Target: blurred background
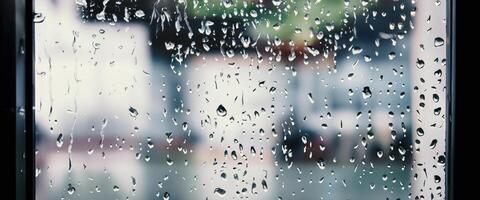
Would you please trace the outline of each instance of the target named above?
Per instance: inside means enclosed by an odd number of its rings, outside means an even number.
[[[37,199],[412,199],[444,199],[445,130],[445,1],[430,2],[346,0],[293,1],[267,0],[117,1],[79,0],[73,1],[35,0],[35,28],[36,148]]]

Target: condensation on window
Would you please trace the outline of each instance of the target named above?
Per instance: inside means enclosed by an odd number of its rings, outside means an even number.
[[[43,199],[376,199],[443,199],[445,194],[446,76],[446,1],[362,0],[156,0],[134,1],[108,0],[35,0],[35,56],[36,198]]]

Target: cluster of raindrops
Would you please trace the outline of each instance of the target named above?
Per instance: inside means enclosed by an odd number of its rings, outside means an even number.
[[[130,95],[132,103],[111,113],[94,113],[100,117],[85,119],[76,99],[67,112],[74,117],[67,130],[59,128],[53,97],[41,99],[39,110],[48,112],[49,132],[55,141],[52,148],[57,152],[67,152],[68,182],[62,183],[63,191],[70,196],[79,196],[83,192],[107,194],[117,197],[171,199],[311,199],[313,194],[322,199],[355,199],[359,189],[366,199],[384,196],[388,199],[412,198],[412,193],[424,176],[433,181],[434,186],[427,186],[432,196],[442,196],[442,173],[431,173],[427,168],[444,169],[446,158],[441,137],[431,135],[444,131],[446,115],[445,101],[447,62],[445,56],[430,57],[427,52],[446,48],[446,37],[436,34],[420,44],[413,45],[410,39],[417,28],[414,20],[425,20],[428,25],[432,19],[417,19],[417,1],[336,0],[154,0],[146,10],[141,3],[111,0],[95,1],[76,0],[76,7],[81,13],[82,23],[103,22],[95,33],[88,35],[76,30],[69,33],[71,50],[74,56],[86,54],[90,60],[75,64],[75,73],[64,93],[77,97],[82,80],[82,71],[90,65],[108,71],[119,70],[118,58],[105,47],[109,36],[130,31],[129,24],[138,23],[150,31],[150,39],[143,44],[164,61],[166,70],[151,70],[139,66],[137,35],[132,34],[116,47],[120,54],[132,56],[127,81],[108,82],[110,88],[98,88],[98,96],[114,96],[121,92]],[[37,73],[40,80],[49,82],[50,90],[55,62],[48,53]],[[150,98],[134,93],[145,87],[154,92],[153,108],[135,101]],[[434,164],[418,158],[426,148],[432,150]],[[78,136],[78,123],[89,123],[86,139]],[[40,178],[53,170],[49,166],[36,168],[36,177]],[[34,23],[41,24],[47,20],[43,13],[34,13]],[[156,172],[145,175],[135,172],[140,166]],[[89,176],[86,180],[74,180],[80,170]],[[78,42],[86,37],[91,41],[86,47]],[[115,159],[122,160],[122,164],[103,164]],[[115,180],[115,172],[128,178]],[[418,48],[418,56],[410,52],[410,48]],[[50,179],[50,188],[59,183]],[[102,169],[91,176],[94,167]],[[425,199],[423,195],[415,195],[415,199]],[[142,195],[146,190],[155,194]]]

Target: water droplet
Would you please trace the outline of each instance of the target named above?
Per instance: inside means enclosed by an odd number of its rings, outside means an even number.
[[[41,173],[42,172],[40,168],[36,168],[35,173],[35,177],[38,177]]]
[[[271,94],[275,93],[276,89],[276,87],[271,87],[269,90],[269,91]]]
[[[320,40],[324,37],[324,33],[321,31],[319,31],[316,36],[318,40]]]
[[[395,59],[396,57],[396,53],[394,52],[390,52],[388,55],[388,59],[391,60]]]
[[[438,107],[434,109],[434,115],[440,115],[441,111],[441,107]]]
[[[233,5],[233,1],[232,3],[233,0],[223,0],[222,3],[225,8],[229,8]]]
[[[147,141],[147,145],[150,149],[154,148],[154,143],[151,141]]]
[[[363,98],[364,99],[366,99],[371,98],[372,94],[371,90],[370,89],[367,85],[366,87],[364,87],[362,92]]]
[[[424,130],[421,128],[417,128],[416,132],[418,136],[423,136],[424,134]]]
[[[60,133],[57,138],[56,143],[56,144],[58,148],[61,148],[64,142],[63,135],[64,134]]]
[[[321,169],[322,169],[322,170],[326,168],[326,165],[323,159],[319,159],[317,162],[317,166]]]
[[[436,146],[438,141],[436,140],[438,139],[434,139],[430,142],[432,143],[429,145],[431,149],[434,149]]]
[[[222,172],[220,176],[222,179],[226,180],[227,176],[225,172]]]
[[[362,6],[367,6],[369,2],[369,0],[362,0],[361,2]]]
[[[168,192],[164,192],[163,196],[163,200],[169,200],[170,198],[170,194]]]
[[[250,152],[252,155],[253,156],[257,155],[256,154],[256,151],[253,145],[252,147],[251,145]]]
[[[439,165],[443,165],[441,166],[445,165],[446,161],[446,157],[444,155],[440,155],[438,158],[437,163],[438,161]]]
[[[185,122],[183,123],[182,124],[182,130],[185,131],[188,129],[188,124],[189,123]]]
[[[167,165],[172,166],[174,163],[174,161],[169,157],[167,157],[166,161]]]
[[[375,138],[374,132],[370,131],[368,132],[367,133],[367,138],[371,140]]]
[[[78,6],[86,7],[88,5],[86,1],[87,0],[76,0],[77,7]]]
[[[219,189],[218,187],[214,189],[214,194],[216,194],[221,197],[225,196],[226,192],[224,189],[220,188]]]
[[[113,187],[113,191],[116,192],[120,190],[120,188],[118,186],[114,185]]]
[[[34,23],[40,23],[44,22],[45,18],[45,15],[42,13],[34,13],[33,19]]]
[[[173,140],[172,134],[174,134],[172,132],[168,132],[164,134],[168,137],[166,139],[167,143],[171,144]]]
[[[225,117],[227,115],[227,111],[225,107],[221,104],[217,107],[216,111],[217,115],[223,117]]]
[[[170,50],[174,49],[175,45],[173,42],[165,42],[165,46],[166,50]]]
[[[433,94],[433,100],[435,103],[439,102],[439,100],[440,98],[438,94]]]
[[[359,54],[364,50],[360,47],[356,46],[352,48],[352,54],[354,55]]]
[[[282,2],[282,0],[272,0],[273,5],[276,6],[280,6]]]
[[[330,32],[335,28],[335,27],[333,23],[328,23],[330,24],[326,24],[325,27],[329,33]]]
[[[425,63],[422,59],[418,59],[417,57],[416,65],[418,69],[420,69],[424,67]]]
[[[312,96],[312,93],[308,93],[308,97],[309,101],[313,104],[315,102]]]
[[[302,33],[302,29],[297,27],[294,29],[294,32],[298,34],[301,33]]]
[[[268,187],[266,181],[267,180],[262,180],[261,185],[262,183],[262,187],[264,191],[268,191]]]
[[[327,129],[328,128],[328,124],[324,123],[322,123],[321,126],[323,129]]]
[[[254,18],[256,18],[258,15],[256,10],[251,10],[250,12],[250,16]]]
[[[436,37],[434,40],[434,46],[437,47],[443,46],[445,42],[444,43],[444,39],[440,37]]]
[[[105,16],[105,12],[103,11],[102,11],[97,14],[96,15],[96,19],[100,21],[102,21],[106,20]]]
[[[370,61],[371,63],[372,59],[369,55],[364,55],[364,58],[365,62],[369,63]]]
[[[143,10],[138,10],[135,12],[135,16],[138,18],[141,18],[145,16],[145,14]]]
[[[70,195],[74,194],[76,190],[75,187],[72,186],[72,184],[68,184],[68,186],[67,191],[69,195]]]
[[[380,158],[383,156],[383,151],[377,151],[377,157]]]
[[[434,178],[434,182],[436,183],[440,183],[441,179],[441,177],[437,175],[435,175]]]
[[[137,117],[139,113],[138,112],[135,108],[131,107],[128,108],[130,109],[128,109],[130,113],[130,116],[135,118],[136,117]]]

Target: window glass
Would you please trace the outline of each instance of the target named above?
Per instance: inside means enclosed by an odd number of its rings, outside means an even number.
[[[36,198],[41,199],[425,199],[443,199],[445,194],[446,78],[446,1],[362,0],[166,0],[162,1],[78,0],[73,1],[35,0],[35,90],[36,154]]]

